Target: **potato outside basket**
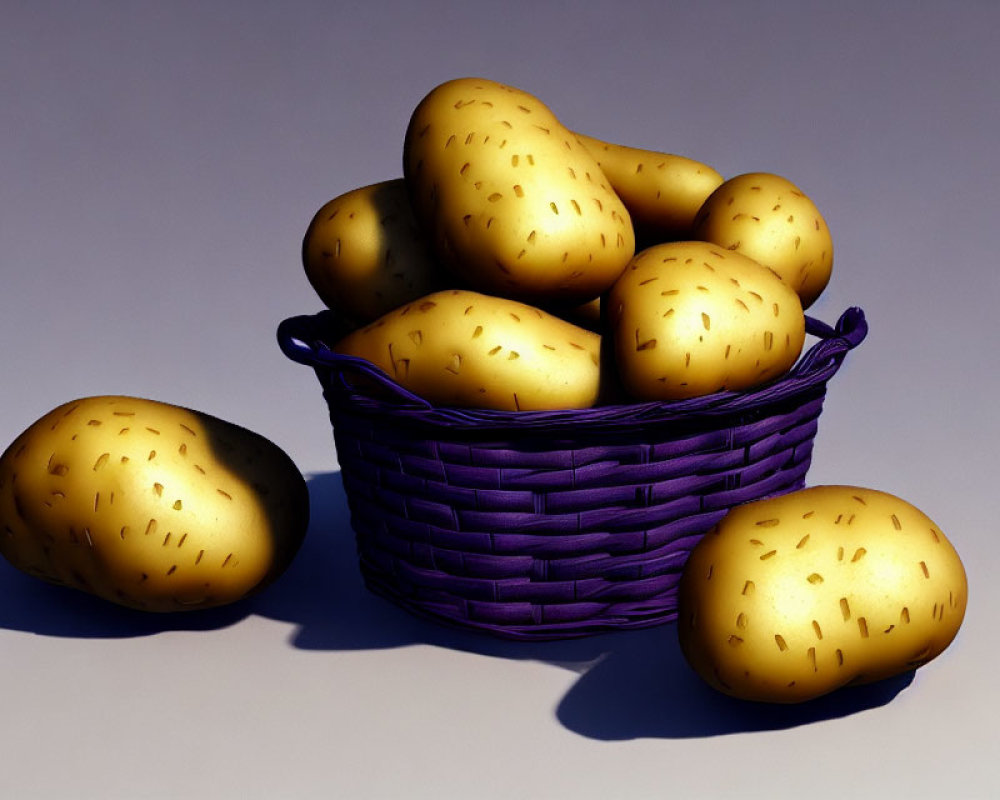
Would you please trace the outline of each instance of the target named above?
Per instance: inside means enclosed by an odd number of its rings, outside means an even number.
[[[763,388],[670,402],[646,402],[573,411],[517,412],[435,407],[403,388],[367,361],[331,352],[338,328],[331,312],[288,318],[278,326],[277,340],[286,357],[314,369],[326,400],[363,578],[368,589],[419,615],[444,623],[512,639],[561,639],[659,624],[676,618],[676,588],[690,549],[732,506],[803,487],[828,381],[868,332],[863,310],[849,307],[834,327],[807,317],[807,332],[817,338],[787,375]]]

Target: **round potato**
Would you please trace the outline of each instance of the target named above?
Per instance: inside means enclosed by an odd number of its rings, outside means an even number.
[[[635,240],[630,215],[591,154],[539,99],[521,90],[485,79],[459,78],[436,87],[418,104],[409,122],[404,141],[404,173],[414,210],[439,258],[467,287],[536,304],[551,302],[582,303],[597,297],[612,284],[635,252]]]
[[[600,336],[525,303],[464,290],[436,292],[386,315],[370,325],[347,335],[335,345],[334,351],[368,360],[404,387],[435,405],[513,410],[547,410],[591,407],[600,397]]]
[[[852,486],[819,486],[736,507],[695,546],[684,568],[679,590],[678,635],[683,653],[698,674],[719,691],[748,700],[785,703],[806,701],[850,684],[873,682],[915,669],[939,655],[954,639],[964,618],[968,594],[965,571],[956,550],[934,522],[916,507],[888,493]]]
[[[355,327],[364,324],[405,303],[443,287],[445,274],[433,257],[413,215],[404,181],[400,178],[354,189],[327,202],[316,212],[303,238],[302,259],[307,278],[322,301]]]
[[[153,400],[117,396],[88,397],[61,405],[28,427],[0,456],[0,553],[18,569],[49,582],[79,589],[121,605],[152,612],[170,612],[224,605],[247,596],[276,579],[288,567],[304,538],[309,516],[309,499],[304,479],[290,459],[276,444],[249,430],[208,415]]]
[[[730,252],[706,242],[673,242],[654,246],[638,253],[610,292],[607,305],[616,361],[625,391],[639,400],[677,400],[726,390],[739,391],[759,386],[784,374],[799,357],[805,340],[805,320],[797,294],[770,270],[738,252]]]
[[[798,293],[804,310],[813,304],[830,281],[833,262],[833,245],[829,228],[813,202],[795,185],[781,176],[759,172],[744,174],[728,179],[708,197],[694,220],[693,238],[714,243],[727,249],[739,252],[771,268]]]
[[[694,239],[693,220],[708,197],[723,181],[723,176],[709,165],[682,156],[615,144],[576,132],[577,138],[592,154],[629,211],[637,238],[647,246],[668,241]]]

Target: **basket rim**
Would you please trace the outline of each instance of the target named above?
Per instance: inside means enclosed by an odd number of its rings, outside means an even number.
[[[763,386],[747,391],[724,391],[682,400],[599,405],[591,408],[536,411],[514,411],[436,406],[405,389],[372,363],[360,358],[336,353],[332,349],[336,316],[331,310],[285,318],[278,326],[277,339],[282,352],[291,360],[314,369],[328,393],[330,407],[366,414],[388,414],[427,424],[467,429],[552,429],[657,422],[747,412],[822,388],[839,369],[848,352],[862,343],[868,334],[868,324],[862,309],[854,305],[843,312],[834,327],[806,314],[806,333],[819,338],[783,376]],[[352,378],[364,377],[388,392],[392,399],[373,394]]]

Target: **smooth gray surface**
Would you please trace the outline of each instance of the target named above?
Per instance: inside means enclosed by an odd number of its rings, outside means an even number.
[[[37,583],[0,562],[0,796],[13,798],[752,797],[989,797],[995,792],[997,545],[997,341],[998,97],[1000,6],[992,2],[922,3],[623,3],[3,2],[0,30],[0,371],[0,448],[50,408],[79,395],[125,393],[191,406],[255,429],[282,445],[310,478],[315,517],[304,552],[282,581],[252,603],[178,620],[141,617]],[[505,81],[538,95],[571,127],[605,139],[697,157],[728,175],[760,170],[784,174],[814,198],[832,228],[836,250],[835,278],[812,313],[831,322],[850,304],[865,308],[872,333],[830,386],[809,483],[855,483],[892,492],[923,508],[951,538],[967,566],[972,594],[965,624],[952,647],[914,677],[802,709],[747,708],[712,694],[683,666],[672,626],[574,643],[519,646],[433,628],[369,595],[359,582],[323,399],[311,373],[280,355],[273,333],[282,317],[320,310],[298,262],[301,237],[315,209],[338,193],[401,174],[401,139],[412,106],[438,82],[467,74]]]

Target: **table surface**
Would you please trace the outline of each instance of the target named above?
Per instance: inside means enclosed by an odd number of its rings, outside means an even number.
[[[286,449],[307,478],[314,508],[305,546],[287,574],[260,597],[222,609],[167,618],[136,615],[79,593],[47,586],[0,562],[0,795],[12,798],[752,797],[986,797],[993,782],[998,704],[991,664],[1000,654],[996,629],[997,498],[991,477],[997,441],[996,225],[998,217],[998,4],[968,1],[908,8],[893,2],[658,3],[327,3],[61,2],[7,3],[0,35],[1,268],[0,448],[62,401],[94,394],[132,394],[200,409],[260,432]],[[672,625],[569,642],[521,644],[435,627],[370,594],[360,581],[326,408],[312,372],[282,356],[273,335],[280,319],[322,308],[304,277],[299,251],[306,224],[322,203],[353,188],[400,176],[402,134],[416,101],[441,81],[470,74],[510,83],[541,97],[569,127],[607,140],[694,157],[728,175],[772,171],[795,181],[819,206],[835,235],[835,277],[811,314],[831,322],[849,305],[865,309],[871,333],[830,385],[808,483],[849,483],[892,492],[923,509],[951,537],[967,568],[971,599],[964,625],[950,649],[913,675],[802,706],[748,706],[715,694],[685,667]]]

